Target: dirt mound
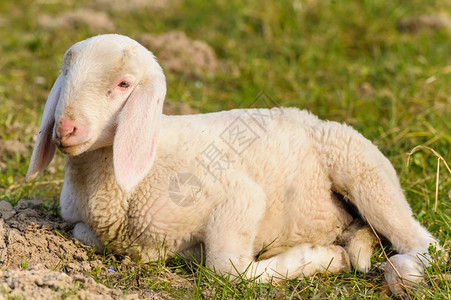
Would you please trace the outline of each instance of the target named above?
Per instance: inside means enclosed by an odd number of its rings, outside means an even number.
[[[127,299],[139,299],[138,295],[124,295],[119,289],[110,289],[102,285],[95,282],[94,279],[80,275],[68,275],[62,272],[58,272],[49,270],[32,270],[11,270],[0,272],[0,291],[4,296],[15,297],[23,297],[27,299],[53,299],[70,298],[71,296],[76,299],[116,299],[120,298]]]
[[[171,31],[166,33],[158,35],[148,34],[143,35],[137,40],[143,45],[153,52],[162,66],[164,70],[182,73],[189,73],[192,75],[199,75],[204,73],[211,74],[215,73],[218,68],[218,62],[214,50],[205,42],[188,38],[185,33],[178,31]]]
[[[116,27],[111,19],[105,12],[101,12],[95,11],[88,9],[81,9],[74,11],[66,12],[56,16],[43,15],[39,17],[38,22],[39,25],[45,28],[72,29],[77,29],[81,27],[88,27],[91,31],[99,33],[102,32],[109,32],[114,31]]]
[[[0,202],[0,212],[2,216],[0,220],[0,263],[3,268],[13,269],[24,267],[24,266],[42,269],[54,269],[64,267],[68,267],[74,271],[90,271],[92,263],[99,263],[97,262],[88,262],[88,256],[89,248],[72,239],[66,238],[70,235],[71,225],[62,222],[50,216],[48,212],[42,207],[42,202],[35,200],[21,201],[14,208],[8,203],[4,201]],[[76,265],[71,262],[79,262]]]
[[[174,0],[155,0],[151,1],[145,0],[130,0],[126,1],[116,0],[93,0],[90,5],[96,9],[111,10],[120,12],[127,11],[131,11],[151,9],[160,9],[169,8],[177,4],[178,1]]]
[[[111,289],[97,283],[86,274],[96,267],[102,267],[102,261],[94,255],[91,248],[83,245],[70,237],[71,225],[63,222],[57,218],[51,216],[48,211],[44,209],[41,202],[37,200],[20,201],[14,208],[6,201],[0,201],[0,271],[0,294],[0,298],[17,296],[36,299],[56,299],[73,296],[75,298],[98,299],[114,299],[124,297],[122,291],[118,289]],[[136,293],[125,297],[126,299],[138,299]],[[152,293],[147,292],[146,297],[153,298]]]
[[[0,139],[0,171],[5,168],[6,168],[6,161],[12,157],[16,157],[14,156],[18,154],[20,155],[24,155],[28,153],[29,149],[25,144],[17,140],[4,140]]]
[[[6,155],[21,154],[25,154],[28,149],[25,144],[19,141],[15,140],[1,140],[0,138],[0,159],[4,154]]]
[[[184,115],[195,114],[200,113],[198,109],[194,108],[189,105],[185,103],[179,103],[172,101],[169,100],[164,102],[163,113],[169,115]]]
[[[436,15],[422,15],[407,17],[401,20],[398,25],[398,28],[400,31],[416,33],[422,30],[431,30],[433,31],[445,29],[451,29],[451,16],[446,14],[438,14]]]

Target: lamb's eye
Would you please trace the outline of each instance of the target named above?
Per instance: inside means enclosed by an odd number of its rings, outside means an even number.
[[[119,83],[118,86],[122,88],[127,88],[131,86],[131,83],[130,83],[126,81],[123,81]]]

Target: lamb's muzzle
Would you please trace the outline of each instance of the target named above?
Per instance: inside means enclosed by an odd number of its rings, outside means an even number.
[[[65,149],[76,146],[80,143],[80,132],[79,128],[71,120],[65,119],[61,119],[56,123],[54,132],[54,136],[53,141],[62,152],[65,152],[64,148]]]

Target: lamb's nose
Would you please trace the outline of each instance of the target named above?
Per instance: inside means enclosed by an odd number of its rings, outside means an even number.
[[[63,140],[69,136],[73,135],[75,133],[76,129],[76,128],[75,124],[71,121],[66,119],[63,119],[58,122],[56,130],[56,135],[59,140]]]

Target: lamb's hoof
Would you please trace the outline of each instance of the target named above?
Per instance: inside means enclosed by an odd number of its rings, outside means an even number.
[[[334,245],[335,249],[334,249],[338,255],[335,255],[333,260],[330,265],[328,269],[328,271],[334,273],[349,272],[351,269],[351,262],[349,256],[347,252],[343,247]]]
[[[400,297],[406,296],[409,290],[413,290],[417,289],[419,285],[424,284],[424,270],[423,266],[421,262],[418,258],[408,255],[399,254],[393,256],[389,259],[391,263],[386,263],[385,268],[385,278],[389,287],[391,291],[395,296]]]

